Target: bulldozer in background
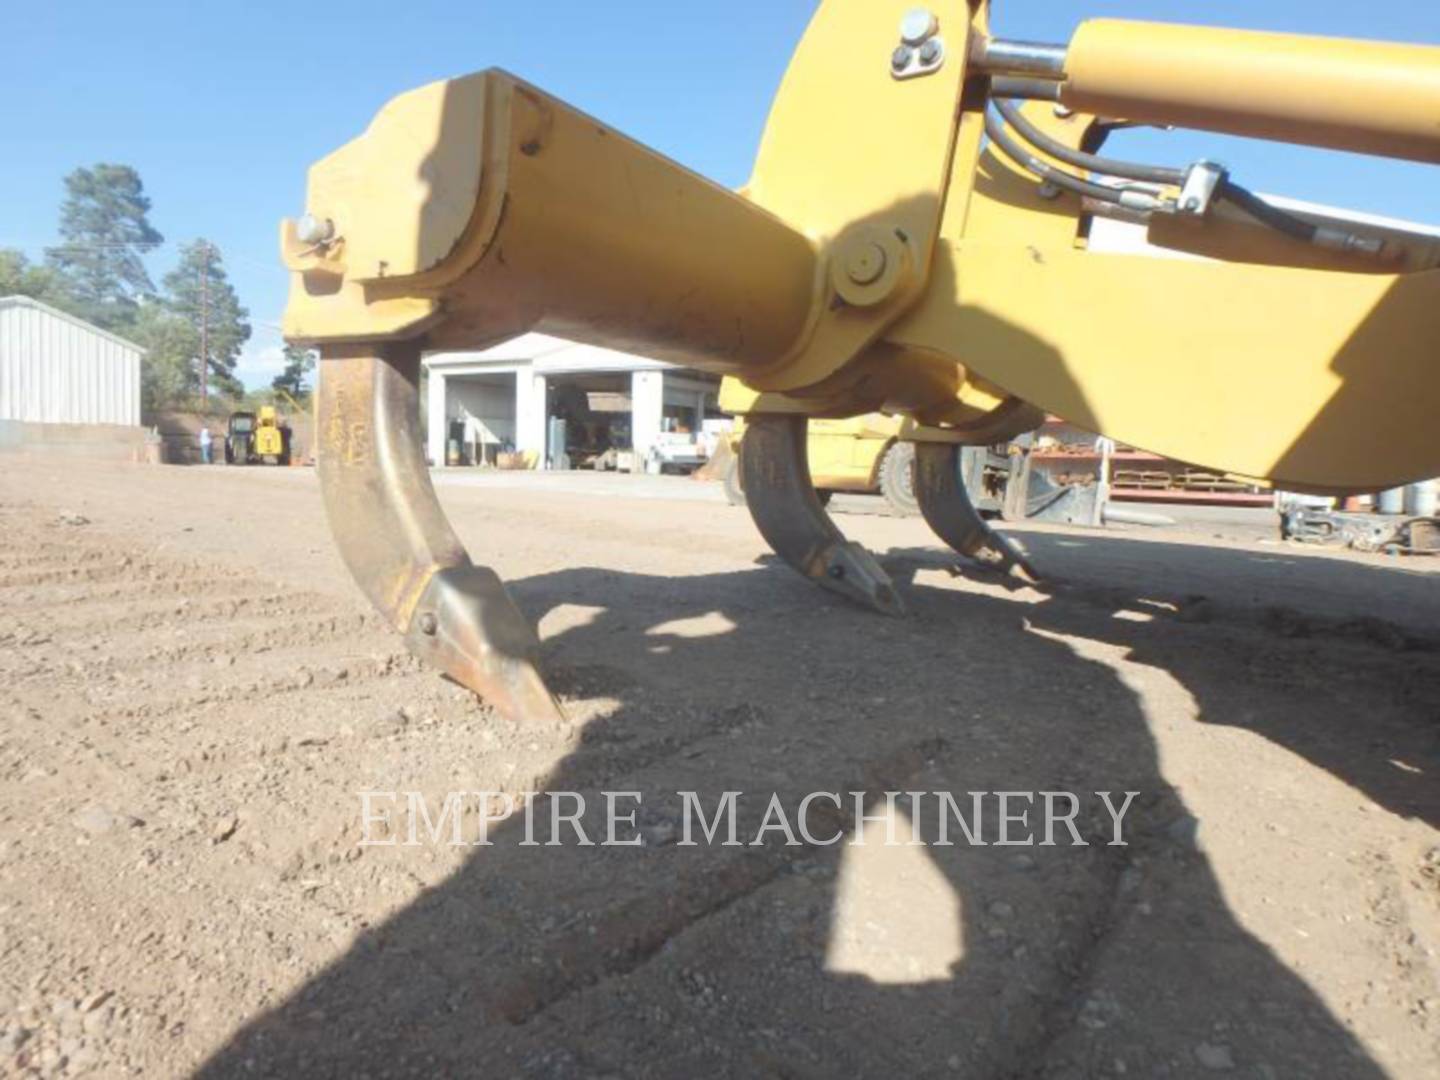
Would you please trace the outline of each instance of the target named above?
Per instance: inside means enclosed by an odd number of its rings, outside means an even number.
[[[1440,48],[1106,19],[1083,22],[1066,45],[1014,41],[991,31],[992,0],[822,0],[794,54],[770,113],[751,179],[739,193],[712,183],[515,77],[494,69],[425,86],[385,104],[365,132],[310,169],[305,214],[281,224],[281,253],[292,277],[285,336],[319,349],[318,465],[332,533],[355,579],[417,654],[508,713],[536,723],[564,721],[534,662],[538,640],[492,569],[473,565],[437,504],[419,440],[417,390],[421,351],[473,348],[533,329],[735,377],[721,407],[747,415],[741,462],[748,507],[762,536],[788,564],[820,586],[884,613],[901,614],[904,600],[879,563],[826,516],[807,470],[808,423],[881,411],[901,418],[901,439],[915,446],[915,496],[925,520],[949,547],[1002,573],[1022,569],[1023,552],[976,513],[958,476],[962,447],[994,445],[1036,427],[1044,413],[1155,454],[1303,492],[1373,491],[1440,474],[1434,346],[1440,335],[1440,243],[1432,236],[1281,207],[1251,192],[1214,162],[1157,164],[1104,155],[1106,137],[1133,124],[1185,127],[1431,163],[1440,160]],[[1210,257],[1207,261],[1090,251],[1090,223],[1104,215],[1143,225],[1151,245]]]
[[[258,414],[246,411],[231,413],[228,422],[224,450],[224,458],[227,465],[248,465],[258,463],[274,465],[289,465],[291,456],[291,430],[280,419],[276,408],[272,404],[260,407]]]

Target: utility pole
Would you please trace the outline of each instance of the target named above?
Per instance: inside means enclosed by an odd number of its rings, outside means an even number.
[[[203,243],[201,254],[201,315],[200,338],[200,395],[202,411],[208,407],[208,314],[209,298],[208,294],[210,251],[209,243]]]

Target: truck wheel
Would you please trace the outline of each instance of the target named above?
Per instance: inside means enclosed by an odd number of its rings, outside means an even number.
[[[739,464],[739,454],[734,454],[731,458],[726,467],[722,481],[722,485],[727,502],[733,506],[742,506],[746,504],[746,498],[741,484]]]
[[[920,512],[914,490],[914,445],[909,443],[895,442],[886,452],[881,462],[879,473],[880,491],[893,513],[898,516],[915,516]]]

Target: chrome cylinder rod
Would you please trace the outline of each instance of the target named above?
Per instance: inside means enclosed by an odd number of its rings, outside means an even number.
[[[979,73],[994,75],[1027,76],[1053,80],[1064,80],[1066,71],[1067,46],[992,38],[976,38],[973,44],[970,58],[973,68]]]

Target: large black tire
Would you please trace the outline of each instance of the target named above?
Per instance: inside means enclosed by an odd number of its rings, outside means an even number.
[[[919,508],[914,489],[914,463],[915,455],[913,443],[896,442],[886,452],[879,467],[879,482],[880,490],[892,513],[898,516],[915,516],[919,514]]]

